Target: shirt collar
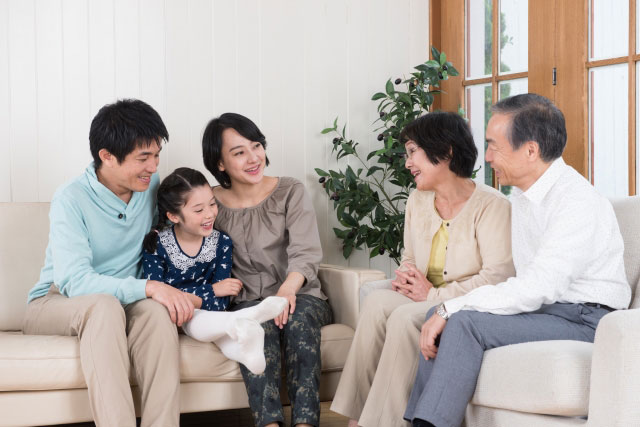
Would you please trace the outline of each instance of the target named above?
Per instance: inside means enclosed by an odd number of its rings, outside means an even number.
[[[123,200],[118,197],[109,189],[100,182],[99,182],[93,161],[85,170],[85,175],[96,197],[112,208],[120,212],[124,212],[128,206]],[[130,205],[137,193],[133,192],[132,199],[129,204]]]
[[[556,182],[564,172],[567,167],[562,157],[560,157],[554,161],[548,168],[534,183],[530,188],[523,192],[521,194],[534,203],[538,204],[543,200]]]

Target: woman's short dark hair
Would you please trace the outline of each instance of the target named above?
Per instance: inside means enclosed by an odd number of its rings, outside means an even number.
[[[134,99],[123,99],[114,103],[103,106],[92,120],[89,135],[90,149],[94,162],[94,166],[96,170],[100,169],[102,162],[99,155],[100,149],[105,149],[114,156],[120,164],[136,147],[150,144],[153,140],[160,146],[163,140],[168,141],[168,132],[159,114],[145,102]]]
[[[535,94],[529,93],[509,97],[499,102],[492,107],[492,112],[511,116],[507,137],[513,150],[518,150],[526,141],[534,141],[539,145],[541,159],[548,163],[560,157],[566,145],[567,137],[564,115],[548,98]]]
[[[449,169],[458,176],[468,178],[472,176],[478,153],[469,125],[459,114],[450,112],[432,112],[416,119],[405,127],[400,135],[400,141],[404,143],[410,140],[414,142],[425,151],[427,157],[432,164],[437,164],[441,161],[450,160]]]
[[[231,182],[227,173],[219,169],[219,164],[222,158],[222,135],[225,129],[233,129],[245,138],[251,141],[260,143],[266,151],[267,143],[265,137],[255,123],[245,116],[235,113],[224,113],[220,117],[212,119],[207,125],[204,132],[202,141],[203,159],[205,166],[212,174],[223,188],[227,189],[231,187]],[[266,165],[269,166],[269,161],[266,157]]]
[[[168,226],[167,221],[167,212],[176,215],[180,215],[181,209],[185,206],[190,192],[195,188],[202,186],[209,186],[207,179],[200,171],[186,167],[182,167],[175,170],[163,179],[158,189],[157,196],[158,218],[158,222],[146,236],[143,242],[143,247],[147,252],[152,253],[156,252],[157,240],[157,233]]]

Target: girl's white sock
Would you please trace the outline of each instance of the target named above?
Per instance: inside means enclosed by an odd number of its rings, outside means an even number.
[[[261,302],[254,306],[246,308],[233,312],[233,314],[241,318],[254,320],[260,324],[273,319],[281,313],[287,305],[287,301],[285,298],[276,296],[271,296],[266,298]]]
[[[225,336],[219,339],[215,342],[226,357],[236,361],[245,365],[253,374],[258,375],[264,372],[266,365],[264,353],[264,331],[261,325],[255,320],[239,318],[234,321],[234,334],[238,337],[235,340],[229,336]]]

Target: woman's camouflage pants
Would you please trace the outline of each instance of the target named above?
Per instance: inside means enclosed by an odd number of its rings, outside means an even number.
[[[281,331],[272,320],[262,324],[265,331],[264,347],[266,366],[264,374],[255,375],[250,372],[240,363],[240,367],[249,398],[249,402],[256,427],[261,427],[276,422],[281,426],[285,425],[279,390],[281,381],[281,347],[284,352],[284,363],[288,393],[292,409],[292,426],[303,423],[318,426],[320,414],[319,391],[321,365],[320,348],[321,337],[320,328],[332,322],[331,310],[327,301],[308,295],[297,295],[295,311]],[[239,310],[256,304],[261,301],[246,301],[234,306],[231,310]]]

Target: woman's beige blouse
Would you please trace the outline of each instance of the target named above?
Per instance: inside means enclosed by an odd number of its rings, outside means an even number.
[[[237,209],[229,208],[218,202],[218,213],[215,223],[215,228],[228,234],[233,241],[233,257],[232,276],[243,282],[243,288],[240,294],[234,298],[236,302],[259,299],[275,295],[290,272],[299,272],[307,279],[298,294],[306,294],[326,299],[320,288],[320,283],[317,277],[318,267],[322,259],[322,252],[315,213],[310,199],[303,184],[292,177],[280,177],[277,186],[268,197],[256,206]]]
[[[481,183],[476,183],[476,188],[462,209],[454,219],[444,222],[448,227],[449,237],[443,276],[447,286],[430,289],[426,300],[445,300],[462,295],[477,287],[488,284],[497,284],[515,275],[511,250],[511,237],[510,204],[506,197],[498,191]],[[413,262],[419,271],[427,271],[433,237],[443,222],[434,206],[435,192],[414,190],[408,198],[405,215],[404,241],[405,247],[401,262]]]

